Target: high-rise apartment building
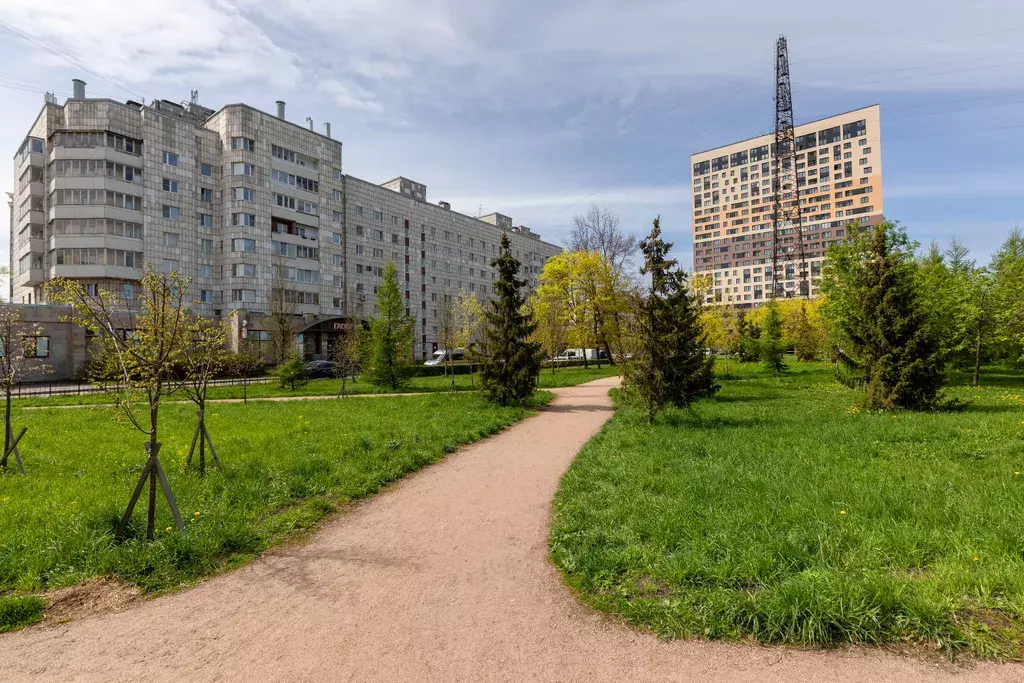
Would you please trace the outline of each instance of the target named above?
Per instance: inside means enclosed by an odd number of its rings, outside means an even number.
[[[15,157],[11,231],[11,299],[18,304],[46,304],[45,282],[56,277],[76,278],[92,291],[105,288],[133,298],[144,264],[165,272],[175,271],[191,279],[191,293],[204,314],[230,322],[234,338],[266,339],[271,288],[283,289],[286,301],[302,319],[300,333],[306,357],[322,357],[338,329],[371,316],[385,264],[393,259],[404,287],[408,313],[416,320],[416,356],[423,358],[437,348],[438,304],[465,291],[490,296],[496,275],[491,266],[502,233],[508,234],[528,284],[534,286],[545,261],[561,250],[501,213],[474,219],[451,210],[447,203],[427,204],[426,185],[401,177],[379,185],[342,173],[342,143],[331,137],[328,123],[324,135],[286,120],[284,102],[278,102],[276,116],[239,103],[214,111],[194,103],[181,105],[164,100],[144,104],[85,97],[85,84],[76,80],[74,96],[61,105],[49,97]]]
[[[770,298],[772,285],[774,134],[765,135],[694,154],[692,160],[694,272],[713,275],[713,287],[707,301],[752,309]],[[881,222],[883,210],[879,106],[875,105],[794,127],[796,150],[796,177],[800,195],[801,228],[811,296],[816,295],[827,246],[843,239],[849,231]],[[786,296],[800,296],[799,263],[789,257],[797,251],[795,225],[781,226],[781,249],[778,260]]]

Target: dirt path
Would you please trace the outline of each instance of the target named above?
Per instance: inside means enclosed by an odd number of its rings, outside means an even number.
[[[411,477],[322,528],[308,545],[275,550],[251,565],[179,594],[158,598],[124,612],[0,636],[0,681],[494,681],[751,681],[1024,681],[1023,668],[987,663],[963,669],[876,652],[816,652],[692,641],[662,642],[588,610],[570,594],[547,559],[549,507],[560,477],[577,451],[611,414],[606,390],[617,380],[608,379],[561,391],[549,410],[493,438],[476,444]]]

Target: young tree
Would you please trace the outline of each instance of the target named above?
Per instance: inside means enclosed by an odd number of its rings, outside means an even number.
[[[14,453],[20,471],[24,473],[20,453],[17,449],[17,443],[24,434],[15,439],[11,417],[12,411],[12,395],[14,388],[30,374],[51,371],[53,369],[37,356],[37,346],[38,338],[42,333],[42,328],[37,324],[23,321],[18,307],[6,302],[0,302],[0,364],[0,387],[3,391],[5,401],[4,422],[5,426],[4,447],[0,459],[0,471],[6,471],[10,453]]]
[[[485,320],[485,313],[478,297],[474,292],[463,292],[456,304],[456,330],[455,343],[457,347],[465,350],[470,369],[470,384],[474,387],[474,368],[479,351],[479,346],[483,337],[483,328]]]
[[[762,331],[759,342],[760,358],[765,368],[775,376],[786,372],[786,365],[784,360],[785,346],[782,336],[782,318],[777,301],[771,300],[765,308],[766,313],[762,327]]]
[[[944,362],[941,348],[922,307],[919,276],[913,253],[915,247],[903,229],[891,223],[882,223],[845,244],[830,246],[821,287],[828,297],[825,312],[837,331],[840,342],[839,354],[846,364],[861,370],[867,390],[866,405],[871,408],[899,408],[916,409],[932,407],[938,402],[943,381]]]
[[[455,391],[456,387],[455,380],[454,357],[453,353],[458,344],[457,333],[456,306],[452,295],[444,291],[438,303],[438,338],[441,345],[441,350],[445,351],[443,365],[446,377],[449,377],[449,391]]]
[[[713,376],[714,358],[705,352],[706,345],[699,322],[700,308],[693,300],[687,288],[686,277],[675,261],[667,257],[672,245],[661,238],[660,217],[654,220],[650,235],[639,244],[644,258],[641,274],[651,277],[650,289],[646,294],[634,296],[632,321],[636,343],[633,356],[626,365],[625,378],[626,390],[646,407],[648,424],[652,423],[656,414],[668,403],[683,407],[702,397],[713,395],[718,389]]]
[[[482,393],[487,400],[503,406],[521,404],[532,396],[539,374],[541,358],[539,344],[530,340],[537,326],[526,311],[525,297],[522,291],[526,281],[516,277],[521,265],[512,255],[508,235],[503,233],[500,243],[500,254],[490,265],[499,272],[494,285],[497,296],[491,300],[485,314],[486,325],[481,346],[482,364],[480,369]]]
[[[561,298],[553,288],[545,289],[541,287],[532,297],[531,306],[537,325],[533,338],[540,346],[545,355],[551,359],[551,370],[554,375],[557,365],[555,358],[565,349],[567,336],[565,307]]]
[[[198,315],[190,314],[186,319],[183,331],[184,342],[181,355],[181,368],[184,374],[179,386],[187,398],[197,405],[197,423],[186,462],[186,467],[190,464],[198,441],[199,455],[199,475],[205,474],[205,448],[208,443],[214,463],[220,468],[220,462],[205,423],[205,406],[209,384],[225,367],[227,356],[225,345],[227,337],[227,327],[222,323],[211,321]]]
[[[332,365],[332,374],[341,380],[339,387],[339,397],[347,396],[347,382],[350,377],[354,378],[359,366],[360,352],[360,339],[358,323],[353,321],[346,323],[330,350],[330,357]]]
[[[247,404],[247,388],[251,378],[264,371],[265,365],[259,342],[246,338],[240,340],[237,352],[233,355],[228,357],[228,363],[242,380],[243,392],[243,404]]]
[[[134,310],[136,299],[121,298],[106,289],[91,297],[80,282],[63,278],[53,279],[48,285],[49,300],[74,307],[72,321],[99,334],[102,347],[101,358],[108,372],[117,374],[120,381],[109,387],[116,403],[133,426],[148,437],[146,448],[148,456],[137,486],[117,529],[116,538],[123,538],[136,503],[148,478],[149,486],[146,538],[152,541],[155,521],[156,489],[158,480],[179,530],[185,529],[172,492],[159,460],[158,418],[161,398],[174,388],[173,377],[182,357],[188,313],[186,296],[188,282],[176,273],[158,274],[147,267],[139,284],[138,311]],[[135,412],[135,400],[140,397],[145,400],[149,420]]]
[[[277,365],[288,361],[295,353],[298,325],[297,307],[287,288],[286,267],[283,257],[274,257],[272,264],[272,282],[268,299],[269,309],[268,342],[270,363]]]
[[[303,361],[294,350],[291,355],[287,359],[272,370],[272,374],[278,378],[280,383],[281,388],[287,388],[292,392],[308,383],[308,376]]]
[[[413,320],[405,314],[405,306],[394,262],[390,261],[385,268],[382,284],[378,291],[376,312],[370,322],[370,331],[366,356],[370,365],[368,377],[375,386],[387,388],[395,391],[407,384],[414,370],[411,361],[411,352],[413,340]]]

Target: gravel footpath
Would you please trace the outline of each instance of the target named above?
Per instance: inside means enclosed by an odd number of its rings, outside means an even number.
[[[502,681],[693,681],[698,682],[851,681],[1023,681],[1024,667],[991,663],[957,666],[873,650],[813,651],[697,641],[664,642],[589,610],[574,598],[547,557],[550,505],[560,478],[576,453],[612,414],[607,392],[618,380],[611,378],[557,391],[558,397],[543,413],[403,480],[385,492],[326,523],[306,545],[277,548],[247,566],[183,592],[146,601],[122,612],[96,615],[62,625],[36,627],[0,636],[0,681]]]

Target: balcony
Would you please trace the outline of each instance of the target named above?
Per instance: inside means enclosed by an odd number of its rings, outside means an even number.
[[[44,269],[40,267],[27,269],[14,276],[12,284],[14,288],[39,285],[44,282]]]

